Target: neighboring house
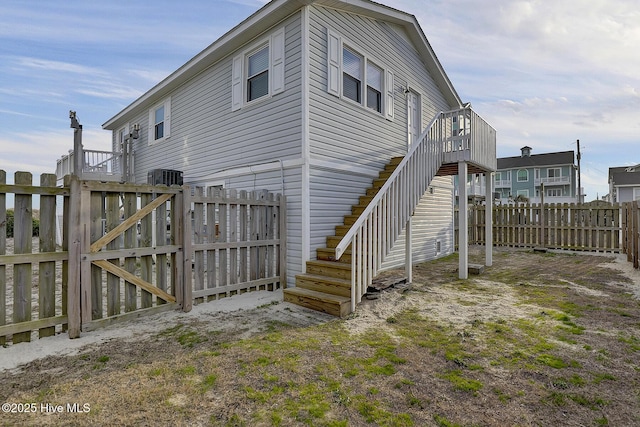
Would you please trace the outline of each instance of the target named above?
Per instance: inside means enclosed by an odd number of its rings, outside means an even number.
[[[401,156],[426,138],[423,132],[431,124],[441,127],[440,138],[432,157],[443,166],[426,178],[424,194],[402,212],[414,212],[410,239],[414,261],[425,261],[454,252],[452,175],[457,174],[459,165],[470,172],[495,171],[495,131],[464,105],[444,71],[414,16],[374,2],[363,0],[274,0],[246,19],[108,121],[102,126],[113,133],[113,152],[120,152],[124,146],[134,155],[133,168],[124,174],[137,183],[144,183],[159,170],[178,170],[185,184],[243,189],[266,189],[287,195],[287,253],[289,286],[303,283],[305,272],[318,257],[326,263],[337,257],[327,237],[346,233],[337,229],[347,218],[391,158]],[[405,258],[405,237],[399,236],[392,249],[376,266],[384,269],[403,265]],[[471,139],[471,123],[483,129],[483,139]],[[126,139],[135,125],[141,129],[129,148]],[[402,209],[391,202],[386,209]],[[328,245],[331,253],[321,251]]]
[[[575,164],[575,156],[573,151],[557,152],[531,155],[532,148],[526,146],[521,149],[521,156],[497,158],[497,170],[494,176],[494,190],[498,199],[503,203],[509,203],[519,196],[526,198],[532,203],[541,203],[541,189],[544,188],[544,203],[578,203],[577,186],[577,168]]]
[[[609,168],[609,194],[610,202],[619,203],[640,200],[640,163],[634,166],[618,167]]]

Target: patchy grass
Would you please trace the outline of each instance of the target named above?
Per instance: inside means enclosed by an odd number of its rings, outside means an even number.
[[[386,292],[379,301],[363,303],[349,320],[336,319],[312,326],[299,326],[266,315],[286,305],[269,303],[254,310],[251,318],[259,331],[239,340],[237,328],[226,332],[219,321],[170,325],[162,332],[135,343],[108,343],[82,355],[38,362],[19,374],[3,373],[0,395],[4,402],[90,402],[91,413],[44,417],[39,414],[5,414],[0,425],[178,425],[197,424],[219,426],[331,426],[372,425],[387,426],[564,425],[568,413],[576,425],[640,425],[640,375],[638,367],[640,305],[625,292],[624,277],[600,266],[607,258],[564,254],[538,255],[528,251],[497,252],[495,265],[480,276],[462,281],[456,278],[456,255],[415,267],[413,288],[408,293]]]

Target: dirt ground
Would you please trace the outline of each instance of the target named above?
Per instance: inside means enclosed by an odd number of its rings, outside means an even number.
[[[106,335],[106,340],[0,371],[0,403],[4,403],[0,425],[87,425],[356,426],[365,425],[398,426],[640,426],[640,274],[619,256],[572,253],[536,253],[527,249],[495,248],[493,266],[467,280],[458,280],[456,255],[415,266],[412,286],[386,289],[377,299],[363,301],[350,318],[341,320],[285,303],[276,294],[260,306],[246,307],[216,311],[197,306],[191,314],[162,314],[125,326],[126,334]],[[480,263],[485,259],[481,248],[471,248],[471,261]],[[0,350],[0,357],[23,346],[28,353],[31,343]]]

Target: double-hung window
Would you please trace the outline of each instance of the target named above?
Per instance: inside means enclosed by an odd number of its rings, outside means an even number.
[[[343,96],[356,102],[361,104],[362,94],[362,89],[363,59],[357,54],[350,49],[345,47],[343,50]]]
[[[383,72],[381,68],[370,62],[367,62],[367,90],[366,94],[367,98],[367,107],[381,113],[382,111],[382,85]]]
[[[161,103],[156,105],[149,110],[148,142],[150,145],[164,140],[170,137],[171,101],[169,97]]]
[[[248,67],[246,95],[247,97],[246,101],[249,102],[269,94],[269,45],[258,48],[259,50],[247,56]]]
[[[267,99],[274,95],[284,91],[284,69],[285,47],[284,28],[280,28],[269,36],[255,43],[233,58],[232,67],[232,111],[238,110],[255,101]]]
[[[355,102],[368,109],[379,113],[389,120],[393,119],[394,113],[393,109],[394,99],[394,76],[392,72],[377,65],[363,52],[352,44],[342,40],[342,36],[328,29],[328,45],[327,92],[337,97]]]

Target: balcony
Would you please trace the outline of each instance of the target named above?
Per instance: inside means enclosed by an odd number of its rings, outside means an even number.
[[[458,110],[443,113],[437,126],[442,145],[443,157],[443,164],[437,175],[456,175],[458,171],[458,162],[467,162],[469,174],[491,172],[495,171],[497,166],[496,151],[496,130],[469,107]]]
[[[535,186],[540,186],[541,184],[548,185],[567,185],[571,183],[571,180],[569,176],[562,176],[558,177],[554,177],[536,178],[535,181]]]
[[[123,168],[123,154],[118,152],[113,152],[81,149],[82,165],[80,173],[76,173],[81,179],[102,181],[110,181],[123,182],[127,181]],[[57,161],[56,170],[56,175],[58,180],[64,179],[64,175],[73,174],[75,170],[75,152],[72,151],[68,154],[63,156]],[[132,163],[132,156],[129,156]]]
[[[69,116],[71,123],[70,127],[74,130],[74,149],[56,161],[56,177],[59,182],[67,175],[73,174],[84,180],[130,182],[134,159],[132,147],[132,141],[138,138],[139,125],[134,124],[132,131],[121,144],[122,152],[115,152],[84,149],[82,141],[82,126],[77,119],[75,111],[70,111]]]
[[[510,180],[495,180],[494,183],[494,188],[511,188],[512,181]]]

